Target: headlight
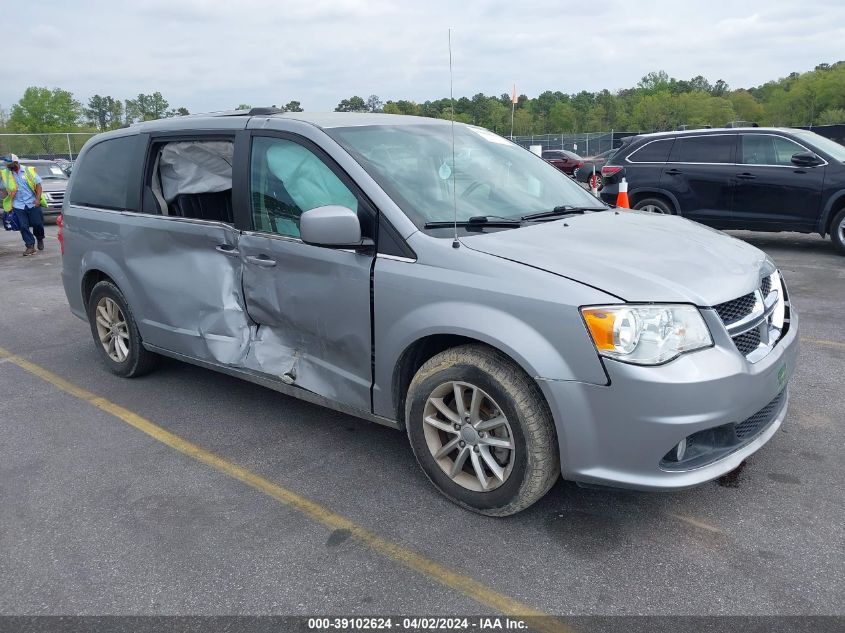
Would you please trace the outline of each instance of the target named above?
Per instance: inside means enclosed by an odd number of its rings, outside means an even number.
[[[599,354],[611,358],[635,364],[652,365],[669,361],[685,352],[711,346],[713,342],[708,329],[698,309],[688,305],[617,305],[581,308],[581,312]]]

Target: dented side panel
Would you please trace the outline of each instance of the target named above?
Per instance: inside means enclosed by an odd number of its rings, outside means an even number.
[[[345,405],[366,411],[371,409],[370,395],[371,377],[370,278],[372,256],[353,252],[310,246],[298,240],[245,232],[240,238],[239,247],[243,261],[243,284],[247,311],[257,326],[252,329],[249,351],[243,363],[244,367],[267,374]],[[276,265],[257,265],[255,258],[272,260]]]
[[[208,362],[240,365],[247,355],[250,333],[250,322],[245,309],[241,277],[241,263],[237,252],[238,232],[232,227],[224,224],[138,214],[123,214],[120,220],[120,242],[126,274],[134,289],[133,309],[144,341],[148,344]]]

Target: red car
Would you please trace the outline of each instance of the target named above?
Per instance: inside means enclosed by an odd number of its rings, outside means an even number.
[[[583,159],[573,152],[566,150],[546,150],[542,152],[541,157],[568,175],[573,175],[574,171],[583,164]]]

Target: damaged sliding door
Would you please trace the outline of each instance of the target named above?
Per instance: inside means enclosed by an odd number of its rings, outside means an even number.
[[[343,177],[314,146],[288,138],[256,136],[252,140],[250,184],[252,230],[241,234],[238,247],[242,258],[244,297],[248,314],[255,323],[245,366],[356,409],[370,412],[371,361],[370,279],[374,254],[307,245],[299,239],[299,218],[304,211],[329,204],[341,205],[358,212],[364,236],[373,236],[374,214],[344,181]]]
[[[240,364],[245,356],[249,340],[249,320],[245,312],[241,281],[241,263],[238,251],[238,232],[228,224],[183,218],[128,214],[121,227],[127,274],[141,303],[136,311],[143,316],[139,327],[146,343],[169,351],[216,364]]]

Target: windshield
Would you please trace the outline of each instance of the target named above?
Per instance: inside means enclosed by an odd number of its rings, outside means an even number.
[[[789,130],[795,135],[801,139],[813,145],[817,148],[830,156],[834,161],[845,162],[845,146],[813,132],[801,130]]]
[[[525,215],[549,211],[562,206],[598,209],[606,206],[550,164],[523,148],[483,128],[461,125],[454,125],[454,162],[451,125],[365,126],[328,130],[329,134],[347,150],[420,228],[428,222],[446,222],[454,219],[453,185],[459,223],[480,216],[495,216],[501,219],[518,219]]]
[[[34,164],[36,165],[29,165],[34,168],[37,174],[43,179],[66,179],[68,178],[64,171],[56,164]]]

